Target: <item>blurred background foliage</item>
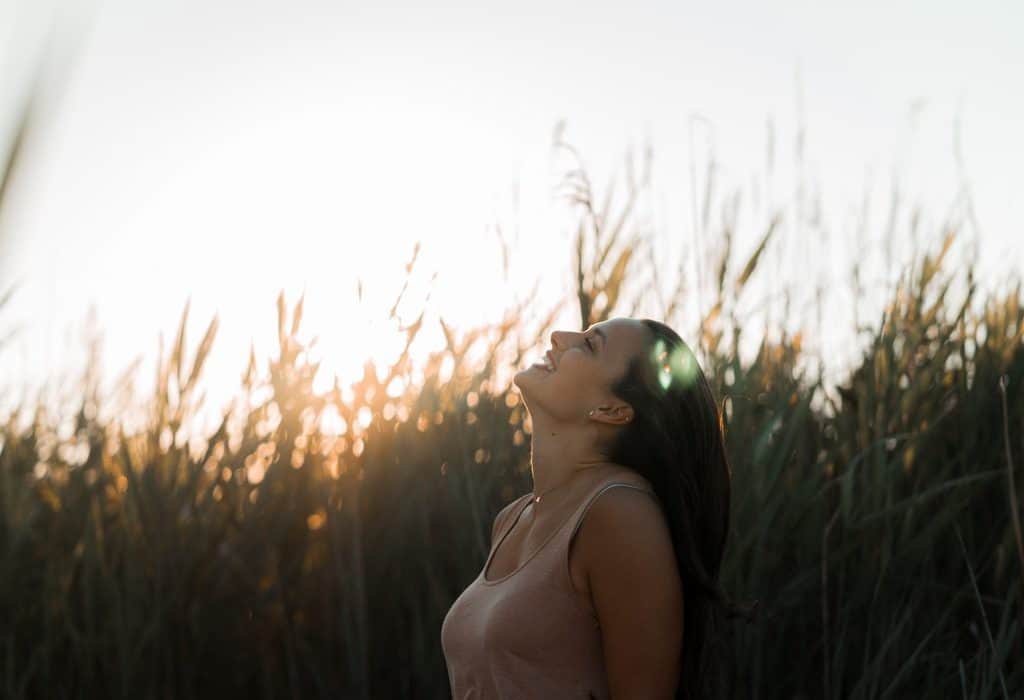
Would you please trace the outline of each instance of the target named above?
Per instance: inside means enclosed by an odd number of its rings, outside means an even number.
[[[202,403],[203,365],[217,334],[216,317],[194,347],[186,338],[187,304],[172,346],[159,349],[158,371],[137,425],[102,410],[133,386],[101,393],[96,347],[63,413],[26,402],[3,419],[0,446],[0,690],[4,698],[79,697],[443,698],[451,696],[439,638],[444,614],[487,557],[492,518],[503,505],[529,489],[530,421],[515,389],[497,379],[495,359],[510,351],[517,367],[526,353],[546,344],[554,312],[528,335],[519,323],[532,297],[488,328],[444,329],[447,347],[427,358],[422,381],[415,381],[407,351],[389,368],[366,363],[362,379],[318,394],[312,387],[318,368],[301,333],[303,299],[289,303],[282,294],[277,303],[278,352],[263,363],[251,353],[237,398],[212,434],[197,435],[191,422]],[[721,244],[708,268],[715,294],[698,320],[684,314],[685,280],[681,274],[661,301],[664,319],[691,341],[721,403],[733,474],[732,531],[722,572],[727,591],[761,603],[755,621],[732,623],[727,646],[739,698],[1011,698],[1024,693],[1020,467],[1024,459],[1024,321],[1020,282],[980,299],[970,263],[951,262],[958,229],[951,224],[938,247],[909,260],[880,320],[855,329],[864,349],[858,365],[834,386],[823,379],[829,358],[812,355],[801,332],[749,327],[740,305],[784,214],[770,215],[752,251],[734,249],[733,199],[709,194],[702,208],[703,231]],[[639,169],[627,165],[625,204],[613,212],[611,188],[598,198],[582,166],[567,173],[564,191],[579,213],[573,268],[581,326],[636,311],[641,295],[666,291],[631,211],[648,174],[649,151]],[[741,360],[740,343],[750,333],[761,343],[751,359]],[[0,195],[17,162],[17,134],[0,181]],[[408,348],[422,327],[423,316],[403,328]],[[850,315],[850,309],[818,309],[818,313]]]

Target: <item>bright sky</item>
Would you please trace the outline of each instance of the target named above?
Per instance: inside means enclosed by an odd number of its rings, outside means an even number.
[[[291,303],[306,290],[306,335],[317,335],[326,367],[352,379],[367,355],[386,361],[396,349],[382,316],[399,289],[415,240],[424,241],[406,320],[412,320],[436,271],[430,309],[459,327],[495,321],[540,278],[544,309],[566,300],[563,327],[573,327],[576,311],[571,298],[571,216],[551,192],[559,171],[549,158],[552,129],[561,118],[601,188],[629,148],[650,140],[656,162],[649,209],[667,262],[692,245],[690,162],[703,174],[709,152],[716,157],[719,191],[758,189],[762,202],[791,203],[796,183],[793,141],[801,119],[806,128],[805,176],[821,194],[835,237],[808,243],[794,227],[774,253],[774,263],[833,283],[851,255],[868,256],[850,236],[850,220],[868,188],[888,192],[894,177],[907,201],[919,202],[936,222],[949,210],[965,174],[974,194],[982,270],[998,275],[1024,268],[1024,202],[1020,194],[1024,125],[1024,6],[1017,2],[697,3],[638,0],[613,4],[572,1],[438,3],[187,0],[106,0],[95,5],[63,89],[40,125],[0,224],[0,287],[20,284],[0,326],[23,325],[16,341],[0,352],[0,381],[35,382],[84,357],[79,328],[90,303],[97,308],[110,373],[155,350],[160,330],[169,341],[187,297],[191,297],[190,343],[194,346],[214,312],[222,322],[206,381],[213,399],[231,394],[244,367],[250,339],[266,358],[276,336],[275,298],[283,287]],[[4,125],[9,121],[49,24],[44,2],[2,5]],[[519,232],[511,279],[503,280],[494,222]],[[739,250],[749,251],[763,229],[767,214],[737,232]],[[774,180],[765,175],[769,120],[775,127]],[[958,171],[952,146],[958,117],[965,173]],[[355,300],[357,276],[367,285],[364,305]],[[873,247],[883,246],[881,226],[867,233]],[[839,333],[825,352],[850,346]],[[849,330],[846,307],[834,310]],[[441,342],[435,322],[427,335]],[[151,372],[139,375],[148,390]]]

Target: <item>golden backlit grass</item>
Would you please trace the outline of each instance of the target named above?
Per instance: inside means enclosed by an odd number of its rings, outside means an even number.
[[[491,520],[500,507],[529,488],[529,422],[516,393],[495,379],[494,358],[511,349],[516,362],[550,330],[550,317],[527,339],[518,331],[523,309],[515,309],[494,326],[462,332],[444,327],[449,347],[429,357],[422,383],[413,381],[407,352],[391,368],[368,367],[345,401],[340,386],[318,395],[301,331],[302,301],[289,308],[282,296],[277,307],[279,348],[263,373],[251,356],[238,401],[211,435],[189,435],[206,358],[216,333],[215,320],[193,351],[184,335],[187,307],[174,345],[162,357],[141,429],[99,418],[104,400],[91,380],[84,382],[73,413],[51,416],[40,406],[22,406],[0,430],[0,692],[5,697],[87,697],[444,698],[450,692],[440,647],[440,623],[455,597],[476,576],[488,550]],[[1024,414],[1024,313],[1020,286],[980,301],[971,274],[949,263],[950,234],[939,249],[910,262],[853,371],[835,387],[810,370],[829,358],[809,357],[802,334],[765,335],[755,356],[745,361],[738,350],[747,330],[735,308],[780,220],[771,216],[755,248],[737,261],[727,254],[716,271],[717,297],[696,324],[685,324],[678,291],[666,300],[667,322],[697,329],[705,369],[720,399],[733,470],[733,528],[722,572],[726,587],[738,598],[761,601],[755,622],[735,622],[725,646],[734,668],[735,698],[1011,698],[1024,693],[1020,471]],[[583,325],[636,309],[627,293],[638,244],[591,204],[588,182],[573,192],[586,209],[576,248],[577,298]],[[410,346],[422,326],[422,318],[404,329]],[[478,367],[466,359],[476,345],[485,349]]]

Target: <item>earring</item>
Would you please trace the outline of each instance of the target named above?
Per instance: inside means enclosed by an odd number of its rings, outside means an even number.
[[[593,416],[594,415],[594,411],[592,408],[587,415],[589,416]]]

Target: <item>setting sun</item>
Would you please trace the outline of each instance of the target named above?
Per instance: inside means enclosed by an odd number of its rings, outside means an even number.
[[[509,698],[946,698],[1024,697],[1024,602],[1024,451],[1024,198],[1018,193],[1024,140],[1022,9],[1006,3],[696,3],[558,1],[422,3],[235,0],[18,1],[0,5],[4,79],[0,84],[0,572],[0,695],[23,698]]]

